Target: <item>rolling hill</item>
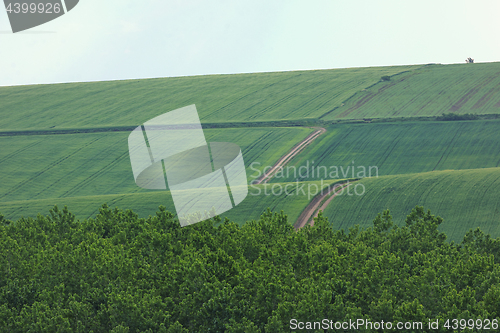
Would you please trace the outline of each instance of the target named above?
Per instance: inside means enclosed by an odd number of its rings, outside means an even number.
[[[439,227],[440,231],[445,232],[450,240],[459,241],[468,230],[480,227],[482,231],[496,237],[500,236],[500,168],[483,169],[452,171],[441,171],[380,177],[376,178],[367,178],[352,184],[362,184],[366,190],[363,196],[348,195],[347,191],[333,199],[324,212],[335,229],[347,229],[358,223],[361,227],[371,227],[375,212],[381,212],[386,209],[390,210],[395,222],[399,225],[403,225],[406,217],[411,210],[417,205],[423,206],[434,214],[443,217],[444,223]],[[358,193],[362,193],[362,187],[358,187]]]
[[[248,74],[216,75],[135,80],[0,87],[0,113],[2,117],[0,131],[49,130],[54,129],[135,126],[164,112],[192,104],[197,104],[202,124],[237,124],[241,126],[261,122],[268,123],[286,121],[328,123],[349,120],[384,118],[433,117],[449,112],[460,114],[468,113],[496,115],[500,113],[500,97],[498,92],[500,84],[500,62],[478,64],[397,66]],[[383,81],[381,77],[389,77],[390,81]]]
[[[107,126],[136,126],[162,113],[192,104],[196,104],[202,123],[219,123],[294,120],[315,119],[328,112],[358,91],[377,82],[381,76],[395,74],[418,66],[397,66],[393,67],[361,68],[250,74],[216,75],[169,78],[99,82],[4,87],[0,87],[0,113],[2,117],[0,131],[13,130],[64,128],[83,128]]]
[[[500,120],[477,121],[430,121],[360,124],[342,124],[330,126],[325,134],[318,138],[308,149],[291,160],[282,174],[277,174],[273,182],[301,180],[301,181],[327,179],[335,175],[335,170],[338,169],[338,178],[356,177],[364,168],[368,177],[371,166],[372,176],[392,175],[425,172],[437,170],[453,170],[500,167]],[[354,165],[355,175],[351,173]]]
[[[0,189],[0,202],[47,199],[52,199],[60,203],[62,198],[71,197],[88,197],[112,194],[116,195],[149,191],[139,188],[134,181],[128,151],[127,132],[97,133],[50,135],[29,135],[0,137],[0,171],[3,180]],[[209,129],[204,131],[208,142],[225,142],[230,141],[240,146],[248,168],[254,160],[264,161],[260,169],[276,160],[299,141],[305,138],[313,130],[306,128],[249,128],[245,129]],[[6,216],[13,219],[20,216],[2,211]],[[252,171],[248,169],[246,174],[250,177]]]
[[[494,119],[500,112],[500,63],[453,65],[423,65],[204,76],[26,86],[0,87],[0,211],[9,219],[45,213],[55,204],[66,205],[80,218],[94,216],[103,202],[135,211],[142,217],[154,214],[160,204],[174,210],[169,192],[144,191],[134,184],[128,155],[127,138],[132,128],[162,113],[191,104],[196,104],[208,141],[234,142],[242,148],[249,181],[266,166],[270,166],[313,131],[312,126],[325,127],[326,131],[286,165],[298,169],[304,165],[348,167],[377,167],[379,178],[366,178],[361,181],[366,187],[366,195],[353,198],[335,198],[325,212],[337,229],[357,224],[369,225],[377,213],[389,207],[400,222],[416,204],[422,204],[454,224],[458,233],[479,226],[497,237],[498,209],[493,199],[500,188],[497,179],[500,160],[500,120]],[[225,215],[240,224],[259,217],[266,208],[286,211],[292,224],[312,198],[281,195],[251,196]],[[286,186],[297,179],[312,184],[323,178],[333,182],[354,176],[340,172],[335,177],[319,175],[275,177],[269,186]],[[442,113],[482,115],[482,120],[445,122],[435,120]],[[456,229],[445,230],[453,239]]]
[[[92,217],[99,213],[99,209],[104,202],[110,207],[118,207],[122,209],[131,209],[141,217],[147,217],[155,214],[159,206],[165,206],[167,210],[175,213],[175,208],[170,191],[149,191],[149,192],[84,196],[38,199],[0,202],[0,212],[8,219],[17,219],[23,217],[36,217],[38,213],[46,216],[56,204],[60,209],[66,205],[73,214],[80,220]],[[222,214],[222,218],[227,218],[239,224],[252,220],[257,220],[268,208],[276,212],[283,211],[287,214],[289,222],[293,223],[314,196],[329,184],[333,184],[343,180],[331,180],[333,181],[271,184],[251,185],[247,198],[236,207]],[[285,187],[289,195],[285,194]]]
[[[380,81],[373,85],[356,93],[341,106],[330,113],[321,118],[325,120],[346,119],[413,117],[422,117],[437,116],[449,112],[459,114],[471,113],[478,114],[500,114],[500,63],[485,63],[481,64],[431,65],[415,68],[401,74],[393,75],[389,81]]]

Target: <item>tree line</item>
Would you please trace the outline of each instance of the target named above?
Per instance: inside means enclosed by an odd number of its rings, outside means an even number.
[[[257,221],[249,221],[242,225],[217,217],[182,229],[174,216],[162,206],[154,216],[140,218],[131,210],[112,209],[104,204],[95,218],[79,221],[66,209],[53,208],[49,215],[10,221],[0,216],[0,332],[290,332],[290,321],[366,319],[373,321],[417,321],[440,320],[441,328],[435,332],[447,332],[443,325],[446,319],[498,318],[500,314],[500,241],[482,233],[479,229],[468,232],[461,243],[448,242],[438,228],[444,220],[421,207],[413,209],[402,226],[396,226],[388,210],[378,215],[369,229],[336,230],[321,213],[315,220],[314,226],[295,231],[286,214],[268,211]]]

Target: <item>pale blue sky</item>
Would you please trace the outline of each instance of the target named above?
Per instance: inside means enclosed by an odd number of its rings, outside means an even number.
[[[462,63],[469,55],[479,62],[500,61],[500,19],[500,0],[480,0],[475,2],[458,0],[408,1],[397,0],[335,1],[254,0],[250,1],[224,0],[135,0],[106,1],[98,0],[80,0],[78,6],[60,18],[22,33],[12,34],[6,12],[0,8],[0,85],[87,81],[211,74],[376,66],[433,63]]]

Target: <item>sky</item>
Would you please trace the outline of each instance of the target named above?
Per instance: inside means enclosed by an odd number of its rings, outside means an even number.
[[[321,1],[267,0],[240,1],[236,0],[122,0],[118,1],[80,0],[79,4],[71,11],[55,20],[23,32],[12,34],[6,10],[0,9],[0,86],[110,80],[199,75],[398,65],[437,63],[464,63],[468,56],[478,62],[500,61],[500,44],[498,40],[500,29],[500,0],[463,1],[459,0],[420,1],[382,0]]]

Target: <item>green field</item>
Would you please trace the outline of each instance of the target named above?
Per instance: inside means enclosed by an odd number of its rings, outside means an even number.
[[[365,168],[367,177],[371,165],[377,167],[379,176],[425,172],[437,170],[453,170],[498,167],[500,163],[500,121],[496,120],[489,121],[419,122],[382,123],[364,124],[345,124],[328,127],[328,131],[317,139],[308,149],[294,158],[288,165],[289,169],[285,169],[283,175],[277,175],[272,182],[291,181],[298,179],[302,181],[326,179],[324,168],[318,169],[321,165],[327,167],[327,177],[338,167],[338,178],[356,177]],[[352,161],[354,162],[356,176],[352,175]],[[372,176],[376,175],[376,169],[372,167]],[[302,173],[298,172],[302,166]]]
[[[39,213],[46,216],[55,204],[60,208],[66,205],[73,214],[80,220],[91,217],[95,217],[103,203],[107,203],[111,208],[131,209],[141,217],[147,217],[154,214],[160,205],[164,206],[170,211],[175,213],[175,209],[170,191],[151,191],[140,193],[116,194],[70,197],[27,200],[0,202],[0,212],[8,219],[17,219],[21,217],[34,217]],[[317,192],[334,181],[326,181],[322,183],[318,182],[292,183],[252,185],[245,200],[234,208],[221,215],[222,219],[226,217],[240,225],[252,219],[258,220],[261,214],[269,208],[273,211],[278,212],[282,210],[288,215],[290,223],[294,223],[300,214]],[[287,192],[292,195],[286,195],[285,188],[288,184]]]
[[[96,133],[61,135],[44,135],[0,137],[0,168],[2,179],[0,190],[0,202],[26,200],[130,193],[147,191],[140,188],[134,182],[128,151],[127,132]],[[204,131],[208,142],[232,142],[240,146],[247,166],[256,160],[273,163],[299,141],[305,138],[313,130],[306,128],[250,128],[246,129],[209,129]],[[251,174],[249,169],[247,175]]]
[[[352,188],[350,197],[346,192],[332,200],[324,213],[328,217],[334,228],[347,230],[351,226],[358,224],[363,227],[372,226],[372,222],[377,212],[381,212],[386,209],[390,209],[395,222],[399,225],[403,225],[405,218],[416,205],[424,206],[425,209],[430,209],[433,214],[443,217],[444,223],[440,226],[440,230],[446,233],[449,239],[459,241],[468,230],[480,227],[484,232],[496,237],[500,237],[500,168],[454,171],[442,171],[364,179],[352,184],[362,184],[365,188],[365,195],[356,196]],[[358,186],[358,193],[362,194],[362,187]]]
[[[0,112],[2,119],[0,130],[13,130],[61,128],[72,128],[112,126],[137,126],[154,117],[169,111],[192,104],[196,104],[202,123],[218,123],[315,119],[328,112],[358,91],[377,82],[381,76],[395,74],[418,66],[396,66],[392,67],[361,68],[250,74],[193,76],[187,77],[64,84],[0,87]]]
[[[323,120],[348,119],[438,116],[450,112],[458,114],[470,113],[479,114],[500,114],[500,63],[485,63],[480,64],[432,65],[415,68],[408,72],[393,76],[390,81],[381,81],[370,87],[357,92],[353,97],[345,101],[344,105],[336,109],[324,117]]]
[[[128,130],[160,114],[195,103],[208,141],[233,142],[242,148],[249,182],[266,167],[274,165],[278,159],[312,132],[312,128],[289,126],[295,124],[324,127],[328,130],[287,164],[289,173],[273,179],[271,185],[299,181],[338,180],[344,178],[357,178],[364,167],[366,177],[371,169],[381,178],[362,179],[367,191],[363,197],[335,198],[327,209],[335,227],[345,227],[353,224],[370,225],[374,216],[390,203],[399,222],[417,204],[423,204],[456,225],[457,235],[477,225],[497,236],[498,208],[493,201],[499,187],[496,176],[500,165],[500,120],[493,119],[500,111],[500,63],[402,66],[187,77],[6,87],[0,87],[0,177],[0,211],[10,219],[45,213],[54,205],[67,206],[80,218],[93,217],[103,203],[135,211],[143,217],[154,213],[161,204],[174,211],[169,192],[142,190],[133,181],[127,146]],[[251,195],[237,207],[224,215],[240,223],[257,218],[267,208],[286,211],[292,224],[311,199],[305,196]],[[430,119],[443,113],[488,115],[488,119],[450,122]],[[50,134],[65,129],[82,132],[73,134]],[[292,174],[308,165],[309,175]],[[425,191],[438,185],[443,186],[435,193]],[[456,229],[445,229],[452,239]],[[334,178],[331,167],[337,167]]]

